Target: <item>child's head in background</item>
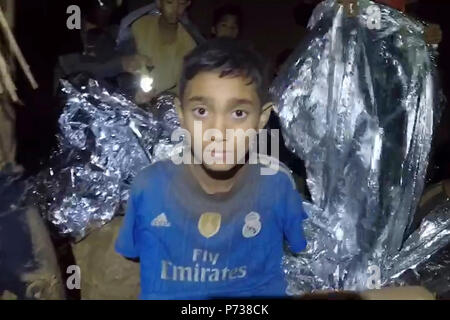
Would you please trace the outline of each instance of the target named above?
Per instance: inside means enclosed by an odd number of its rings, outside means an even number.
[[[221,7],[214,12],[214,16],[213,25],[211,31],[214,37],[219,38],[227,38],[236,39],[241,32],[242,28],[242,12],[238,6],[230,5],[225,6]]]
[[[181,18],[184,14],[188,7],[190,6],[191,2],[190,0],[157,0],[157,5],[166,23],[171,24],[176,24]]]

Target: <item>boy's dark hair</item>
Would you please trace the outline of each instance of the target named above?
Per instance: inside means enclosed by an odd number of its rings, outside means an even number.
[[[189,54],[185,57],[179,86],[180,90],[180,99],[182,99],[187,83],[191,80],[198,74],[202,72],[218,72],[221,77],[244,77],[250,80],[248,85],[253,84],[256,86],[260,100],[262,104],[268,102],[268,93],[267,68],[264,59],[257,52],[250,48],[243,42],[235,40],[218,38],[209,40],[197,47]]]
[[[227,15],[235,16],[237,20],[237,22],[239,29],[242,29],[243,19],[243,15],[241,10],[239,6],[233,5],[226,5],[219,8],[214,11],[213,20],[213,26],[217,26],[218,23]]]

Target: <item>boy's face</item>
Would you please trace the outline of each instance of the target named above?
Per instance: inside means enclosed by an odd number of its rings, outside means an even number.
[[[239,34],[239,27],[237,17],[233,15],[225,15],[216,25],[213,29],[213,33],[218,37],[222,37],[236,39]]]
[[[218,72],[201,72],[187,83],[182,99],[182,107],[178,106],[178,111],[182,126],[191,134],[192,153],[197,160],[202,160],[203,166],[212,171],[228,171],[235,167],[243,158],[249,149],[249,138],[245,136],[245,131],[252,129],[256,132],[265,126],[269,118],[271,109],[269,104],[262,108],[255,84],[249,84],[249,79],[241,77],[220,77]],[[222,134],[218,137],[209,137],[205,132],[210,129],[215,129]],[[205,159],[207,155],[216,161],[210,165]],[[195,150],[195,142],[202,146],[202,150]],[[233,135],[227,134],[227,129],[232,129]],[[238,141],[246,141],[238,145]],[[199,124],[201,124],[201,130],[199,130]],[[228,162],[227,157],[232,160]],[[194,126],[198,127],[194,131]]]
[[[157,3],[162,15],[168,23],[172,24],[176,24],[183,15],[189,6],[192,1],[186,0],[158,0]]]

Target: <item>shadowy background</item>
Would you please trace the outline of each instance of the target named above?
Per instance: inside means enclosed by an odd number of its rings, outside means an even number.
[[[83,0],[34,0],[32,1],[17,1],[15,34],[26,58],[40,86],[39,90],[32,91],[21,73],[17,72],[19,93],[26,106],[18,107],[17,124],[18,150],[18,162],[25,166],[29,173],[35,173],[47,159],[51,149],[56,144],[57,120],[60,108],[57,101],[52,98],[53,74],[58,55],[82,50],[79,31],[71,31],[66,28],[67,6],[79,3]],[[285,54],[295,48],[306,32],[306,24],[318,0],[247,0],[243,1],[231,0],[192,0],[189,16],[193,22],[205,36],[209,38],[214,9],[226,3],[233,3],[241,6],[245,18],[241,38],[248,42],[270,59],[272,67],[277,63],[277,58],[281,53]],[[440,59],[439,64],[446,96],[450,96],[449,87],[449,41],[450,32],[448,15],[450,11],[450,0],[420,0],[407,7],[409,14],[440,25],[445,38],[440,46]],[[450,116],[447,107],[435,140],[435,156],[439,169],[431,174],[431,180],[449,178],[449,168]],[[121,7],[117,10],[114,21],[118,23],[127,12],[152,2],[148,0],[124,0]]]

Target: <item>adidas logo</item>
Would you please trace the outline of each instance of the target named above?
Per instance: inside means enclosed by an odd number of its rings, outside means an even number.
[[[170,227],[171,225],[166,216],[165,213],[162,213],[156,217],[151,223],[152,226],[157,227]]]

